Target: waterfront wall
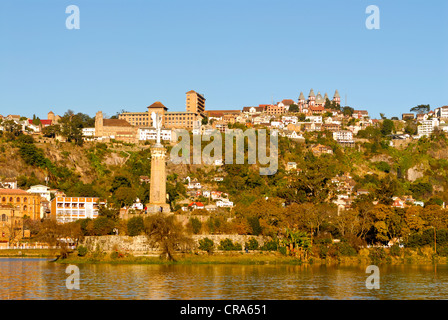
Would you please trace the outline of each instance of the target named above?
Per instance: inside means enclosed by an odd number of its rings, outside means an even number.
[[[133,254],[157,254],[160,250],[157,244],[152,242],[145,236],[133,236],[135,237],[127,236],[109,235],[107,236],[86,236],[80,245],[85,246],[90,251],[98,250],[104,252],[111,252],[115,251],[126,252]],[[261,247],[269,239],[261,236],[239,235],[232,234],[230,235],[192,235],[193,241],[193,250],[197,250],[199,245],[199,240],[206,238],[213,240],[216,251],[222,240],[228,238],[234,243],[240,243],[244,250],[244,244],[252,238],[255,238]]]

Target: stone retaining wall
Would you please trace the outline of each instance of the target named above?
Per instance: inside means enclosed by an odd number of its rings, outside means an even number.
[[[148,254],[160,252],[157,244],[151,243],[146,236],[125,236],[109,235],[107,236],[88,236],[79,244],[86,247],[89,251],[93,251],[97,250],[105,252],[111,252],[116,250],[124,252],[143,254],[147,253]],[[192,237],[194,241],[194,249],[197,249],[199,245],[199,240],[206,238],[213,240],[215,249],[216,250],[222,240],[229,238],[232,242],[241,244],[243,249],[245,242],[248,242],[251,238],[255,238],[261,247],[269,239],[261,236],[241,235],[230,234],[232,235],[193,235]]]

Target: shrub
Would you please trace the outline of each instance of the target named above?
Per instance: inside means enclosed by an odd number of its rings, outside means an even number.
[[[278,247],[278,240],[274,239],[273,240],[266,242],[263,245],[260,249],[266,251],[277,251]]]
[[[341,242],[336,244],[336,246],[338,253],[342,256],[355,256],[357,255],[357,251],[347,242],[343,241]]]
[[[438,246],[437,248],[437,252],[440,256],[447,257],[448,257],[448,246]]]
[[[259,248],[259,244],[257,240],[254,238],[252,238],[248,240],[250,241],[245,243],[245,248],[249,250],[257,250]]]
[[[78,246],[77,250],[78,252],[78,256],[82,256],[81,257],[86,255],[88,251],[87,247],[83,246]]]
[[[241,244],[237,243],[234,244],[230,239],[226,238],[220,242],[220,244],[218,248],[219,250],[228,251],[241,251],[242,249],[242,248]]]
[[[195,218],[190,218],[190,223],[194,234],[199,234],[200,230],[201,232],[202,225],[201,221],[198,218],[194,217]]]
[[[144,228],[144,224],[143,219],[141,216],[137,216],[129,219],[127,225],[128,231],[128,235],[131,236],[136,236],[140,235],[143,232]]]
[[[199,240],[199,249],[205,251],[209,253],[209,254],[213,252],[214,246],[214,241],[208,238],[204,238],[204,239]]]
[[[401,256],[401,250],[400,246],[396,243],[395,244],[391,246],[389,251],[390,255],[397,257]]]
[[[278,250],[282,255],[287,255],[287,252],[286,247],[279,247]]]
[[[369,253],[369,257],[372,263],[375,264],[379,263],[385,259],[386,258],[386,254],[385,250],[381,247],[377,248],[371,248]]]

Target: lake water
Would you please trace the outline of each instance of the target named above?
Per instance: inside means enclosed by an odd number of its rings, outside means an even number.
[[[26,258],[0,258],[0,300],[11,299],[116,299],[218,299],[241,300],[268,299],[285,300],[308,299],[448,299],[448,265],[428,266],[405,265],[395,266],[380,266],[380,290],[366,289],[367,276],[365,266],[303,266],[281,265],[129,265],[89,264],[79,265],[80,277],[80,290],[66,288],[66,279],[70,276],[66,272],[67,265],[52,263],[46,259]]]

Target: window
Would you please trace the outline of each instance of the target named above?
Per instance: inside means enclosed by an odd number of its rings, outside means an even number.
[[[25,196],[24,201],[24,203],[27,203],[27,198]]]
[[[8,221],[6,219],[6,215],[4,214],[2,214],[2,221]]]
[[[20,203],[20,198],[18,196],[16,199],[17,204],[18,203]]]
[[[23,211],[27,211],[27,206],[25,205],[24,204]]]
[[[6,198],[4,196],[2,199],[2,202],[6,202]]]

